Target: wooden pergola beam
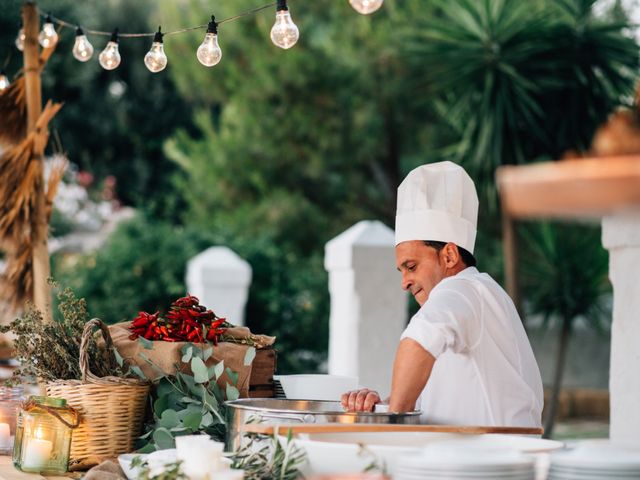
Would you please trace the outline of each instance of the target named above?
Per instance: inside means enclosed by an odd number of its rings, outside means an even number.
[[[36,307],[41,311],[45,318],[51,320],[51,293],[46,281],[50,276],[50,262],[48,248],[48,223],[46,213],[46,206],[44,184],[43,154],[31,160],[36,163],[37,175],[37,180],[34,186],[34,195],[36,202],[33,208],[33,228],[32,232],[33,244],[32,266],[33,282],[33,300]],[[26,2],[22,8],[22,17],[25,34],[25,44],[23,53],[27,111],[27,131],[31,133],[36,127],[36,123],[42,112],[41,71],[39,57],[40,50],[38,39],[40,24],[37,6],[32,2]]]

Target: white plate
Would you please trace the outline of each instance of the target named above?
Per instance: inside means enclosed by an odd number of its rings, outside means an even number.
[[[562,448],[564,443],[532,437],[494,434],[475,435],[452,433],[426,432],[394,432],[362,433],[326,433],[300,434],[295,440],[296,444],[305,449],[309,461],[304,472],[306,475],[360,473],[375,460],[386,465],[387,473],[394,474],[403,455],[419,454],[423,448],[438,442],[453,441],[477,442],[489,446],[506,446],[523,453],[540,453]],[[361,449],[360,445],[364,446],[369,454],[359,455]],[[281,441],[285,441],[283,436]]]
[[[362,443],[370,446],[391,447],[402,447],[414,450],[433,444],[451,440],[455,441],[478,442],[483,446],[489,447],[508,447],[524,453],[539,453],[555,451],[564,448],[564,443],[558,441],[543,439],[536,436],[529,436],[494,434],[473,434],[430,432],[342,432],[340,433],[322,433],[300,434],[299,438],[312,441],[343,444],[354,444]]]
[[[594,471],[598,470],[609,471],[613,473],[634,473],[640,476],[640,448],[633,446],[622,446],[615,444],[608,440],[592,440],[580,442],[575,449],[565,452],[558,452],[551,456],[551,467],[562,467],[587,471]]]

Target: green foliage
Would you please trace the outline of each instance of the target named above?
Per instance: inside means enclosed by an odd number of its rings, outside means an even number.
[[[62,283],[70,286],[82,297],[86,298],[88,307],[107,323],[113,323],[134,318],[139,311],[155,312],[162,309],[176,298],[184,295],[184,278],[187,260],[212,244],[212,235],[195,228],[188,229],[153,221],[142,214],[130,221],[121,224],[109,239],[106,245],[96,252],[78,258],[58,256],[53,259],[54,276]]]
[[[602,123],[616,106],[631,98],[639,60],[637,43],[624,32],[629,22],[594,17],[591,10],[594,0],[576,0],[525,2],[498,0],[438,0],[441,14],[409,28],[407,54],[411,61],[429,66],[412,81],[425,93],[438,95],[438,109],[457,134],[457,140],[448,152],[467,167],[480,184],[486,197],[495,202],[494,171],[498,165],[526,163],[539,158],[557,159],[567,150],[587,151],[596,127]]]
[[[263,435],[252,436],[249,442],[232,455],[232,468],[245,470],[245,480],[295,480],[301,478],[300,468],[307,462],[306,452],[295,444],[290,430],[285,443],[281,442],[275,434],[270,441],[266,443]]]
[[[246,322],[254,330],[278,336],[278,369],[284,373],[316,370],[327,355],[329,300],[323,257],[325,243],[361,219],[379,218],[391,225],[395,212],[395,187],[406,169],[431,158],[430,106],[416,106],[413,93],[406,89],[406,63],[401,62],[398,30],[416,14],[427,15],[431,8],[416,0],[387,1],[381,14],[363,18],[346,3],[337,3],[330,8],[315,2],[299,2],[292,14],[302,33],[296,48],[283,52],[267,41],[274,14],[268,11],[237,23],[221,25],[220,40],[226,60],[211,70],[198,68],[186,54],[200,39],[199,35],[177,37],[166,47],[176,67],[170,72],[182,94],[200,104],[194,120],[197,131],[180,130],[167,141],[165,151],[184,171],[175,180],[176,189],[187,204],[182,220],[187,224],[196,224],[219,233],[222,242],[251,263],[253,275]],[[164,3],[159,11],[189,25],[208,14],[199,1],[190,1],[189,8]],[[215,15],[223,18],[255,5],[249,0],[220,5]]]
[[[28,305],[23,315],[6,326],[0,326],[0,333],[10,332],[15,338],[14,342],[15,356],[22,366],[14,373],[17,378],[28,376],[47,381],[77,379],[82,379],[82,373],[80,369],[80,346],[85,324],[89,319],[85,299],[77,297],[71,289],[58,289],[57,295],[59,317],[52,323],[44,319],[41,312],[32,305]],[[100,350],[95,342],[89,342],[88,346],[89,370],[98,377],[113,376],[127,376],[108,353]]]
[[[284,446],[276,435],[268,439],[263,436],[255,436],[245,445],[230,455],[233,469],[244,470],[244,480],[294,480],[302,477],[300,469],[306,461],[306,452],[296,446],[290,433]],[[181,461],[166,465],[164,471],[158,475],[152,475],[147,461],[141,456],[136,456],[132,461],[131,466],[140,468],[140,480],[182,480],[188,478],[181,472]]]
[[[523,291],[527,300],[526,305],[529,312],[543,315],[546,320],[558,319],[571,322],[578,318],[583,318],[598,330],[604,329],[603,319],[607,318],[606,311],[606,302],[611,293],[611,287],[608,280],[608,255],[601,245],[601,230],[595,226],[571,225],[546,222],[522,225],[521,235],[528,240],[524,245],[521,280]]]
[[[162,374],[158,379],[152,395],[153,422],[147,426],[145,434],[141,437],[145,444],[138,450],[143,453],[175,447],[175,437],[183,435],[206,434],[219,441],[224,441],[227,429],[225,400],[236,400],[240,396],[236,386],[237,376],[233,379],[234,384],[227,383],[225,391],[221,389],[218,383],[224,371],[223,360],[209,368],[204,364],[210,359],[214,348],[200,348],[193,344],[186,344],[182,349],[182,365],[176,365],[177,375],[171,376]],[[192,374],[187,373],[186,365],[190,368]],[[143,356],[146,361],[151,361]]]

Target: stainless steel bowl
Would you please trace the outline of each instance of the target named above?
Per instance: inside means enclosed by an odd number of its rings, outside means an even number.
[[[227,449],[236,450],[240,445],[243,428],[246,423],[284,423],[289,422],[312,423],[368,423],[391,424],[418,424],[420,420],[420,411],[400,413],[376,412],[347,412],[342,409],[340,402],[329,401],[297,400],[264,398],[260,399],[242,399],[226,402],[227,410]]]

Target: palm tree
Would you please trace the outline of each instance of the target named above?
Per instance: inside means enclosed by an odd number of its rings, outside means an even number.
[[[601,243],[600,236],[600,228],[592,226],[543,223],[538,223],[522,227],[523,238],[527,238],[525,245],[525,254],[521,256],[521,282],[526,297],[525,308],[530,314],[542,316],[545,327],[557,322],[561,325],[556,356],[552,389],[544,423],[546,438],[552,436],[569,343],[574,324],[579,319],[585,320],[589,325],[601,332],[610,320],[611,314],[607,301],[611,294],[611,288],[608,278],[608,256]]]

